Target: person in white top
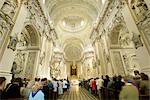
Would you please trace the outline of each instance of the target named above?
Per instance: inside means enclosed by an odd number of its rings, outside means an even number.
[[[58,84],[56,79],[54,79],[52,83],[53,83],[53,99],[56,100],[58,91],[57,88],[58,88]]]
[[[58,93],[59,95],[63,94],[63,82],[64,81],[60,80],[58,82]]]
[[[101,87],[103,87],[104,80],[102,78],[98,78],[96,81],[97,89],[99,97],[100,100],[101,100]]]

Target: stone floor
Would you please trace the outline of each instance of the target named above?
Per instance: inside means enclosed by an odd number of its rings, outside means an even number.
[[[77,86],[72,86],[69,91],[68,91],[61,96],[60,97],[58,100],[99,100],[97,98],[92,95],[86,90]]]

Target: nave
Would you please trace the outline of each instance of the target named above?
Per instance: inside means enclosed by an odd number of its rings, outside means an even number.
[[[12,93],[14,98],[29,98],[29,94],[38,92],[42,94],[42,98],[49,96],[61,99],[88,99],[86,100],[96,98],[89,94],[92,90],[96,95],[97,84],[95,81],[101,80],[97,90],[107,95],[104,95],[106,98],[113,94],[114,96],[116,90],[122,91],[122,82],[126,87],[135,88],[132,86],[136,86],[135,90],[137,99],[144,95],[144,96],[149,97],[150,85],[149,87],[150,75],[150,0],[0,0],[0,97],[4,93],[12,99]],[[58,87],[66,89],[66,79],[68,82],[67,86],[71,82],[76,84],[76,81],[80,81],[84,83],[83,88],[72,88],[67,92],[61,91],[62,97],[57,97]],[[8,86],[11,85],[14,89],[10,88],[11,93],[8,92]],[[105,90],[109,90],[109,87],[114,93],[108,93]],[[34,96],[29,100],[38,100]],[[50,93],[46,92],[48,87],[50,91]],[[104,91],[100,91],[101,87],[104,89]],[[48,84],[54,85],[54,87],[49,86]],[[128,93],[127,91],[123,92],[123,94]],[[57,82],[62,85],[58,86]],[[113,84],[119,84],[119,89],[118,86]],[[119,99],[119,92],[117,96]],[[23,90],[27,91],[22,93]],[[44,97],[42,92],[44,92]],[[104,81],[104,84],[101,82]]]
[[[87,90],[76,85],[77,86],[72,86],[68,91],[58,98],[58,100],[97,100],[99,99],[89,93]]]

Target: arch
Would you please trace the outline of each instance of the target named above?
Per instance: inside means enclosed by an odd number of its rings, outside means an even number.
[[[75,61],[81,59],[82,55],[83,48],[83,44],[81,40],[77,38],[71,38],[67,39],[64,43],[63,47],[65,54],[65,59],[72,61],[74,60]]]
[[[28,22],[27,21],[24,25],[24,27],[21,33],[17,34],[18,36],[18,43],[16,52],[14,60],[17,63],[17,67],[15,77],[24,77],[29,78],[33,77],[35,73],[34,74],[34,70],[36,69],[37,62],[36,61],[38,58],[38,52],[36,51],[39,51],[41,47],[40,46],[41,38],[40,40],[40,35],[36,28],[32,23]]]
[[[31,46],[38,46],[36,47],[40,48],[41,38],[40,39],[40,34],[37,30],[35,25],[29,22],[26,22],[24,26],[24,27],[27,31],[29,34],[28,34],[30,37],[31,42]]]
[[[73,37],[72,38],[66,39],[63,44],[63,48],[65,49],[67,45],[72,44],[74,44],[80,46],[83,50],[83,43],[80,39]]]
[[[115,25],[110,34],[110,44],[113,45],[119,45],[120,34],[120,30],[126,27],[125,24],[126,23],[119,23],[121,24],[117,24],[116,27]]]

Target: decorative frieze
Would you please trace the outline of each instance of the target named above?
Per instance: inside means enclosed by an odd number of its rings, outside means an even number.
[[[16,0],[5,0],[5,1],[1,9],[1,11],[4,15],[8,17],[12,20],[15,14],[17,6],[17,4]]]
[[[137,24],[139,29],[142,31],[140,32],[143,32],[145,36],[146,37],[150,47],[150,10],[146,12],[144,17],[142,18],[141,19]]]
[[[21,52],[23,51],[18,51],[15,56],[14,62],[13,63],[11,71],[13,75],[14,73],[14,77],[21,77],[21,75],[25,67],[25,65],[26,53]]]
[[[130,4],[129,2],[131,8],[133,12],[137,18],[138,20],[143,17],[144,17],[146,12],[148,11],[148,7],[146,3],[145,4],[145,0],[131,0]]]
[[[139,67],[139,65],[137,61],[138,61],[136,55],[134,51],[126,50],[126,52],[123,52],[123,56],[122,54],[123,58],[123,59],[128,76],[129,75],[133,75],[134,70],[140,70]]]

